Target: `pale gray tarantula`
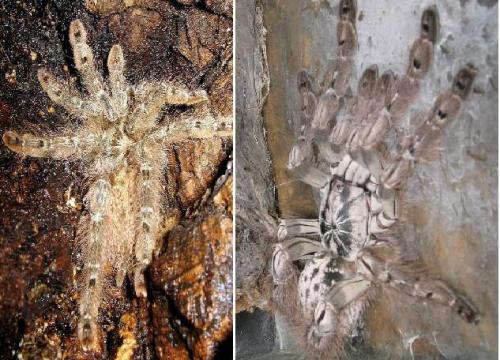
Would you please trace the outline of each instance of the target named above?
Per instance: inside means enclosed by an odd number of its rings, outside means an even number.
[[[147,81],[134,85],[128,84],[124,74],[126,67],[122,47],[116,44],[111,48],[107,61],[109,75],[106,81],[97,70],[92,51],[87,42],[87,33],[81,20],[75,20],[70,24],[69,37],[73,51],[75,64],[88,94],[79,94],[73,82],[57,79],[48,70],[41,68],[38,73],[38,80],[50,99],[65,109],[69,114],[82,120],[81,126],[66,127],[58,133],[33,135],[8,131],[3,134],[4,144],[14,152],[27,156],[77,160],[82,162],[89,188],[85,197],[86,215],[82,217],[78,233],[84,264],[79,301],[80,320],[78,326],[78,334],[84,350],[91,349],[99,350],[102,338],[99,334],[98,315],[102,300],[107,296],[109,267],[114,275],[116,287],[122,285],[127,274],[133,279],[136,295],[147,296],[144,274],[145,269],[151,262],[160,231],[161,213],[161,202],[164,191],[162,184],[168,146],[191,139],[226,137],[232,136],[232,120],[215,117],[205,108],[198,107],[198,111],[194,116],[169,119],[166,124],[158,124],[162,107],[166,104],[192,105],[205,103],[209,100],[204,90],[191,91],[186,86],[160,81]]]
[[[345,341],[352,334],[366,307],[384,286],[408,295],[448,307],[468,322],[476,324],[479,320],[478,311],[465,299],[441,281],[432,278],[412,264],[404,261],[393,229],[398,221],[401,192],[415,164],[431,159],[445,127],[458,117],[462,104],[470,93],[476,72],[471,64],[458,71],[449,89],[438,96],[432,108],[419,122],[411,134],[401,132],[397,127],[418,95],[420,83],[431,67],[434,46],[438,30],[438,16],[436,8],[429,8],[422,14],[420,36],[411,47],[407,72],[399,78],[390,70],[379,76],[376,65],[369,67],[362,74],[356,95],[348,97],[347,92],[357,46],[356,24],[357,10],[354,0],[341,0],[340,5],[340,20],[337,27],[338,46],[336,62],[327,73],[319,94],[314,93],[308,74],[303,71],[298,75],[298,84],[302,100],[301,128],[299,136],[290,153],[288,167],[304,182],[319,190],[321,200],[318,219],[282,219],[278,232],[280,243],[276,246],[272,260],[272,272],[275,284],[273,302],[278,312],[283,313],[300,332],[301,342],[311,357],[343,357]],[[389,136],[396,139],[397,146],[389,146]]]

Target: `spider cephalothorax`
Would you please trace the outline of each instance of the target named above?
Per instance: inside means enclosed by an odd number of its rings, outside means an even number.
[[[209,102],[204,90],[191,91],[187,87],[161,81],[148,81],[135,85],[127,84],[124,74],[126,68],[122,47],[116,44],[111,48],[107,63],[109,76],[106,82],[97,70],[91,49],[87,43],[87,33],[81,21],[77,19],[70,24],[69,37],[74,55],[75,66],[87,91],[85,95],[78,92],[73,83],[56,79],[48,70],[41,68],[38,73],[39,82],[52,101],[63,107],[69,114],[82,120],[81,126],[68,127],[55,134],[31,135],[8,131],[3,134],[3,141],[11,150],[27,156],[77,160],[82,163],[85,175],[89,183],[89,189],[84,199],[87,213],[81,220],[79,234],[84,264],[79,304],[80,318],[78,326],[78,334],[84,349],[99,348],[98,312],[102,300],[106,294],[106,270],[110,264],[114,272],[116,285],[121,286],[126,275],[131,274],[137,296],[148,296],[144,280],[144,270],[151,263],[155,246],[160,230],[163,170],[166,165],[166,150],[169,145],[191,139],[230,137],[232,120],[214,117],[207,109],[200,109],[195,116],[169,119],[164,126],[157,123],[164,104],[193,105]]]
[[[478,312],[470,303],[441,281],[431,278],[413,264],[404,261],[394,229],[399,217],[399,197],[413,167],[420,162],[431,159],[445,127],[458,117],[463,102],[469,95],[477,70],[470,64],[458,71],[449,90],[438,96],[433,107],[411,133],[404,135],[397,126],[417,96],[421,81],[431,68],[434,44],[438,30],[438,14],[435,8],[426,9],[422,15],[420,36],[411,47],[407,73],[398,78],[391,70],[379,76],[377,66],[368,67],[360,78],[356,95],[348,96],[347,91],[357,45],[355,28],[356,6],[355,1],[341,0],[340,5],[340,20],[338,24],[338,59],[327,74],[319,92],[315,92],[309,76],[304,70],[298,77],[298,85],[302,100],[301,126],[297,141],[290,152],[288,167],[304,182],[317,189],[320,196],[319,219],[282,219],[278,233],[279,242],[273,255],[272,270],[275,283],[274,301],[277,311],[284,313],[301,332],[301,341],[311,357],[342,357],[344,342],[352,335],[364,309],[382,287],[389,287],[405,294],[449,307],[468,322],[475,323],[479,320]],[[398,143],[392,147],[385,140],[391,131]]]

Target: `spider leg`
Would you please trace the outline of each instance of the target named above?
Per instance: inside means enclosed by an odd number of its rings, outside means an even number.
[[[349,79],[354,65],[357,43],[356,25],[357,7],[356,1],[352,0],[342,0],[339,5],[339,16],[340,20],[337,26],[337,56],[328,67],[327,71],[324,76],[321,86],[321,93],[325,92],[332,87],[339,98],[344,96],[348,87]]]
[[[135,244],[135,255],[137,264],[134,275],[134,283],[135,291],[137,296],[147,297],[147,291],[144,278],[144,272],[147,266],[151,263],[156,244],[156,240],[158,236],[161,204],[161,198],[162,176],[164,164],[160,163],[157,159],[165,159],[161,145],[153,143],[151,146],[144,146],[139,150],[138,159],[140,164],[139,185],[138,191],[139,197],[140,211]]]
[[[420,82],[430,70],[433,58],[433,48],[437,35],[437,13],[435,8],[428,8],[422,15],[420,36],[414,43],[410,51],[409,62],[407,72],[401,79],[397,80],[392,72],[386,72],[377,81],[377,73],[372,67],[365,70],[358,86],[358,94],[353,116],[355,121],[350,121],[347,125],[343,122],[339,123],[338,128],[334,128],[331,137],[332,141],[339,143],[343,142],[348,131],[345,127],[351,122],[351,131],[347,138],[347,149],[354,150],[358,148],[371,149],[376,147],[383,140],[391,125],[398,125],[410,106],[416,98],[420,89]]]
[[[381,186],[378,180],[382,172],[378,155],[362,150],[357,150],[346,154],[344,156],[339,164],[331,169],[333,175],[345,181],[350,182],[355,185],[363,187],[370,192],[369,200],[371,217],[370,220],[369,229],[371,234],[379,234],[385,232],[396,223],[399,216],[395,191]]]
[[[210,114],[197,116],[185,117],[173,123],[168,124],[160,128],[150,135],[154,139],[160,140],[165,143],[175,143],[184,141],[190,139],[207,139],[219,137],[229,137],[233,136],[232,125],[233,120],[231,116],[213,116]]]
[[[379,186],[376,193],[372,193],[370,199],[370,209],[371,215],[369,229],[371,234],[380,234],[384,233],[396,223],[399,217],[396,194],[393,190],[387,189],[383,186]]]
[[[351,129],[346,140],[346,148],[351,151],[358,149],[358,138],[362,131],[367,125],[368,119],[374,112],[374,104],[378,103],[378,97],[376,91],[378,81],[378,67],[373,65],[366,69],[365,69],[358,83],[358,93],[355,98],[351,113],[352,117],[349,124]],[[340,144],[344,139],[331,138],[335,143]],[[334,129],[333,134],[335,133],[335,127]]]
[[[364,158],[366,154],[365,152],[357,151],[352,151],[354,152],[345,154],[340,162],[331,168],[332,175],[358,186],[361,186],[372,192],[376,191],[377,187],[378,187],[377,172],[372,169],[377,163],[378,159],[374,159],[368,158],[371,162],[367,162]]]
[[[125,64],[121,47],[118,44],[113,46],[108,57],[108,69],[110,73],[110,85],[114,94],[110,94],[108,89],[104,84],[103,79],[96,66],[92,50],[87,43],[87,33],[81,20],[75,20],[71,22],[69,32],[69,39],[73,50],[75,66],[81,75],[82,81],[89,93],[94,95],[97,101],[94,102],[98,104],[97,109],[91,109],[96,113],[105,115],[107,120],[113,122],[126,114],[127,106],[127,97],[126,92],[123,88],[125,81],[123,74]],[[118,91],[118,87],[122,87],[121,91]]]
[[[329,174],[324,172],[320,169],[313,166],[310,166],[305,164],[293,170],[293,174],[302,182],[311,186],[318,189],[322,188],[328,184],[331,179]]]
[[[297,79],[297,83],[300,95],[301,95],[301,119],[300,126],[306,126],[312,122],[316,108],[318,99],[315,93],[314,93],[310,76],[305,69],[299,72]]]
[[[131,112],[131,114],[125,124],[125,128],[128,134],[132,135],[136,134],[139,136],[145,133],[156,125],[158,114],[165,103],[161,96],[157,96],[158,92],[158,88],[152,83],[146,82],[135,86],[132,93],[131,98],[133,102]]]
[[[408,67],[406,74],[396,82],[396,93],[389,106],[389,110],[393,124],[398,125],[406,113],[411,104],[415,101],[420,89],[420,82],[427,74],[431,67],[433,59],[434,45],[438,35],[438,15],[437,11],[433,6],[424,11],[421,20],[421,33],[419,38],[414,42],[410,51]]]
[[[357,11],[357,5],[355,0],[342,0],[339,5],[339,14],[340,20],[337,26],[337,57],[332,68],[326,73],[323,83],[323,90],[333,87],[338,97],[342,97],[345,95],[354,64],[357,45],[356,23]]]
[[[194,105],[209,101],[205,91],[201,90],[192,91],[187,89],[186,87],[162,83],[158,87],[158,84],[144,83],[135,87],[133,92],[134,104],[131,110],[132,114],[129,118],[126,124],[126,129],[129,134],[141,134],[145,133],[156,126],[157,122],[157,117],[163,106],[168,104],[173,105]]]
[[[313,118],[311,124],[311,128],[321,130],[326,129],[330,122],[335,116],[339,108],[339,100],[337,95],[334,89],[327,89],[319,98]]]
[[[98,335],[96,334],[98,330],[97,323],[99,307],[103,293],[103,288],[104,282],[102,264],[106,261],[108,254],[103,252],[104,246],[104,242],[107,240],[106,233],[109,229],[109,204],[111,199],[110,184],[107,180],[101,178],[92,184],[85,198],[90,214],[89,228],[86,234],[86,245],[84,251],[84,287],[81,292],[79,308],[80,318],[78,325],[78,335],[84,349],[97,348]]]
[[[390,115],[387,107],[394,95],[395,89],[395,76],[392,71],[388,71],[378,78],[372,77],[371,83],[369,87],[371,91],[368,94],[368,101],[363,104],[364,109],[357,109],[360,114],[360,118],[359,125],[357,125],[349,136],[347,146],[350,150],[359,148],[369,150],[376,148],[383,140],[390,128]],[[360,89],[361,94],[366,93],[366,90]]]
[[[361,275],[355,275],[350,278],[344,280],[337,283],[325,294],[324,299],[325,303],[329,304],[338,311],[348,304],[354,301],[368,291],[370,287],[372,282]]]
[[[111,206],[113,234],[112,233],[113,251],[112,257],[116,272],[115,283],[117,287],[122,287],[124,281],[127,274],[132,267],[132,262],[134,251],[134,240],[136,236],[137,225],[137,214],[139,210],[137,191],[137,186],[139,174],[139,166],[136,163],[135,166],[123,166],[117,169],[113,173],[113,182],[112,186],[113,200]]]
[[[372,252],[366,248],[359,256],[357,262],[358,272],[364,275],[367,279],[384,284],[398,291],[425,301],[430,300],[440,305],[448,307],[469,323],[477,324],[480,319],[477,309],[464,297],[457,293],[444,282],[430,277],[424,273],[416,275],[412,272],[405,270],[408,266],[399,265],[396,263],[387,263],[380,259]]]
[[[335,118],[340,106],[339,99],[345,95],[354,63],[354,57],[357,40],[354,24],[351,16],[346,14],[351,14],[356,12],[355,4],[351,1],[342,1],[340,8],[340,14],[341,20],[337,27],[338,48],[337,49],[337,58],[335,62],[335,70],[331,76],[331,71],[327,73],[323,82],[322,94],[318,99],[317,104],[311,124],[312,129],[317,129],[321,130],[326,129],[331,120]]]
[[[318,99],[313,90],[310,76],[305,69],[299,72],[297,80],[298,89],[301,96],[301,112],[300,127],[298,137],[290,152],[289,157],[288,168],[292,169],[301,165],[311,154],[311,145],[315,132],[311,129],[311,124],[315,115],[316,110],[318,103]]]
[[[172,85],[163,83],[161,93],[166,104],[177,105],[193,105],[209,101],[206,93],[204,90],[200,90],[190,91],[187,87],[179,85]]]
[[[373,103],[378,99],[376,91],[377,84],[379,83],[378,67],[377,65],[373,65],[365,69],[359,81],[358,86],[358,99],[356,105],[356,115],[360,121],[364,121],[366,117],[370,112]]]
[[[125,67],[125,63],[122,46],[115,44],[111,49],[108,55],[107,64],[109,75],[109,83],[112,99],[112,103],[116,109],[118,116],[126,116],[128,109],[128,86],[124,75]]]
[[[355,0],[342,0],[340,4],[339,22],[337,26],[337,57],[333,66],[326,73],[319,98],[314,93],[308,76],[305,71],[299,72],[298,84],[302,99],[302,110],[300,134],[289,155],[288,169],[292,169],[299,166],[311,156],[312,142],[317,131],[326,129],[337,113],[340,105],[339,99],[345,95],[354,63],[354,56],[356,51],[357,39],[355,24],[357,10]]]
[[[108,67],[110,75],[109,79],[112,95],[108,94],[108,90],[104,86],[102,77],[97,70],[91,48],[87,43],[87,33],[81,20],[74,20],[70,25],[69,37],[74,56],[75,66],[81,75],[82,81],[90,94],[94,94],[98,101],[86,101],[71,84],[63,82],[57,79],[45,68],[41,68],[38,72],[38,79],[43,89],[54,102],[62,106],[70,113],[78,117],[88,118],[97,117],[104,113],[109,121],[114,121],[127,113],[127,87],[123,73],[125,65],[122,48],[118,45],[113,46],[108,57]]]
[[[29,133],[19,134],[14,131],[8,131],[3,134],[2,138],[5,145],[11,150],[19,154],[34,157],[48,157],[58,159],[66,159],[72,157],[81,158],[83,154],[99,147],[100,146],[93,134],[89,134],[83,135],[84,132],[75,134],[74,136],[37,136]]]
[[[436,149],[436,145],[442,136],[444,128],[459,116],[462,104],[470,92],[472,84],[477,72],[475,68],[470,64],[459,70],[453,81],[451,89],[438,96],[433,107],[426,117],[425,121],[417,128],[413,135],[401,139],[400,144],[400,151],[396,153],[390,154],[386,160],[387,164],[384,169],[381,177],[381,181],[386,187],[396,189],[402,186],[410,175],[413,165],[417,162],[422,162],[431,159]]]
[[[52,101],[61,106],[69,113],[80,118],[89,118],[97,116],[101,113],[101,109],[95,107],[92,102],[84,100],[72,84],[59,80],[45,68],[40,68],[37,74],[39,83]]]
[[[287,238],[299,236],[314,237],[319,237],[320,231],[320,225],[318,219],[281,219],[278,230],[278,239],[283,240]]]
[[[291,263],[298,260],[306,257],[315,253],[321,252],[325,250],[321,242],[302,237],[289,238],[283,242],[276,245],[272,257],[272,270],[273,278],[276,283],[280,283],[286,281],[291,274],[289,271]]]
[[[80,20],[75,20],[71,22],[69,30],[69,39],[73,50],[75,66],[81,75],[84,84],[90,94],[104,94],[104,87],[102,78],[95,65],[93,53],[91,48],[87,43],[87,33],[83,24]]]

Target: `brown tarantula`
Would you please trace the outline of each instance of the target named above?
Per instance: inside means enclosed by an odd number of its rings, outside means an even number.
[[[166,164],[166,151],[168,146],[190,139],[194,139],[232,136],[232,119],[224,119],[212,116],[207,109],[201,108],[195,116],[169,120],[165,125],[157,124],[164,104],[194,105],[208,102],[207,94],[201,90],[192,91],[183,86],[162,81],[154,82],[148,81],[135,85],[128,84],[124,75],[126,67],[122,47],[116,44],[111,48],[107,61],[109,76],[106,82],[97,70],[91,48],[87,43],[87,33],[81,21],[75,20],[70,23],[69,38],[73,51],[75,64],[88,93],[80,94],[73,83],[57,79],[46,69],[41,68],[38,73],[39,82],[52,101],[61,106],[71,115],[83,120],[81,126],[68,127],[55,134],[19,134],[13,131],[3,133],[3,141],[9,149],[24,156],[79,160],[83,165],[85,177],[90,187],[84,199],[87,213],[80,221],[78,236],[81,246],[84,265],[79,303],[80,320],[78,326],[78,335],[84,349],[99,349],[100,340],[98,322],[99,306],[107,294],[106,269],[110,264],[114,272],[116,285],[121,287],[126,275],[130,274],[137,295],[145,297],[147,293],[144,278],[144,270],[151,263],[157,240],[160,234],[161,202],[164,192],[162,181]]]
[[[320,198],[319,219],[282,219],[278,232],[280,243],[276,246],[272,260],[272,272],[275,285],[273,301],[277,311],[283,313],[301,333],[302,344],[311,356],[326,357],[343,357],[345,341],[353,332],[367,305],[384,286],[414,297],[448,307],[468,322],[476,324],[479,320],[478,311],[465,299],[440,280],[434,279],[413,264],[405,260],[393,230],[398,220],[402,189],[416,164],[431,159],[445,127],[458,117],[463,102],[470,93],[476,72],[472,65],[468,65],[458,71],[449,90],[439,95],[432,108],[409,135],[398,130],[398,124],[418,95],[420,83],[431,67],[438,28],[438,16],[436,8],[428,8],[422,15],[420,36],[411,47],[407,72],[399,78],[390,70],[379,76],[376,65],[369,67],[362,74],[356,95],[348,97],[347,92],[357,44],[356,25],[357,10],[355,0],[340,0],[340,20],[337,27],[338,49],[336,63],[327,73],[319,94],[314,93],[308,74],[304,71],[298,75],[298,85],[302,100],[301,128],[299,136],[290,153],[288,167],[304,182],[319,190]],[[389,135],[396,139],[396,146],[389,146]]]

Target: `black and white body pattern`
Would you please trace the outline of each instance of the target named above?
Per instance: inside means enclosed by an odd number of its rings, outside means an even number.
[[[192,139],[212,139],[232,136],[232,119],[212,115],[207,105],[208,97],[204,90],[191,90],[184,86],[163,81],[146,81],[133,85],[128,83],[125,77],[126,64],[123,49],[119,44],[113,45],[106,61],[109,75],[106,79],[98,72],[91,47],[87,43],[87,32],[81,20],[75,20],[70,23],[69,37],[75,64],[87,93],[81,94],[72,81],[58,79],[43,67],[38,72],[38,81],[53,102],[61,106],[68,114],[81,120],[81,125],[68,125],[57,133],[21,134],[10,130],[3,134],[3,142],[11,150],[24,156],[80,161],[89,188],[84,198],[85,208],[78,230],[78,238],[84,266],[80,283],[78,336],[84,349],[100,350],[102,338],[98,321],[99,309],[111,286],[107,269],[111,268],[115,286],[121,287],[127,274],[133,283],[136,295],[146,297],[147,291],[144,276],[145,269],[151,263],[160,232],[161,220],[169,214],[162,214],[163,182],[167,151],[170,146]],[[162,107],[167,104],[196,106],[197,111],[194,116],[181,116],[168,120],[165,125],[159,123]]]
[[[411,133],[399,130],[401,121],[418,95],[420,83],[431,67],[438,28],[438,16],[436,8],[429,8],[422,14],[419,37],[411,47],[407,72],[399,77],[390,70],[379,76],[377,66],[368,67],[362,74],[355,95],[348,95],[349,82],[357,46],[356,26],[357,10],[354,0],[341,0],[337,32],[338,44],[337,59],[333,67],[326,75],[319,92],[315,92],[309,75],[304,71],[298,75],[298,85],[302,100],[302,112],[300,133],[290,153],[288,167],[302,181],[317,189],[320,195],[319,215],[317,219],[282,219],[278,233],[279,242],[276,246],[272,260],[272,271],[275,284],[273,299],[277,311],[283,313],[299,331],[299,339],[309,357],[330,358],[342,357],[346,340],[351,336],[366,307],[382,287],[388,287],[408,295],[450,308],[467,322],[478,323],[479,315],[474,306],[443,282],[429,276],[413,264],[405,262],[399,246],[395,229],[399,219],[400,197],[415,165],[433,159],[445,127],[459,117],[460,110],[471,91],[476,72],[472,64],[458,70],[449,89],[437,97],[433,106]],[[390,133],[397,138],[396,145],[391,147],[386,140]]]

